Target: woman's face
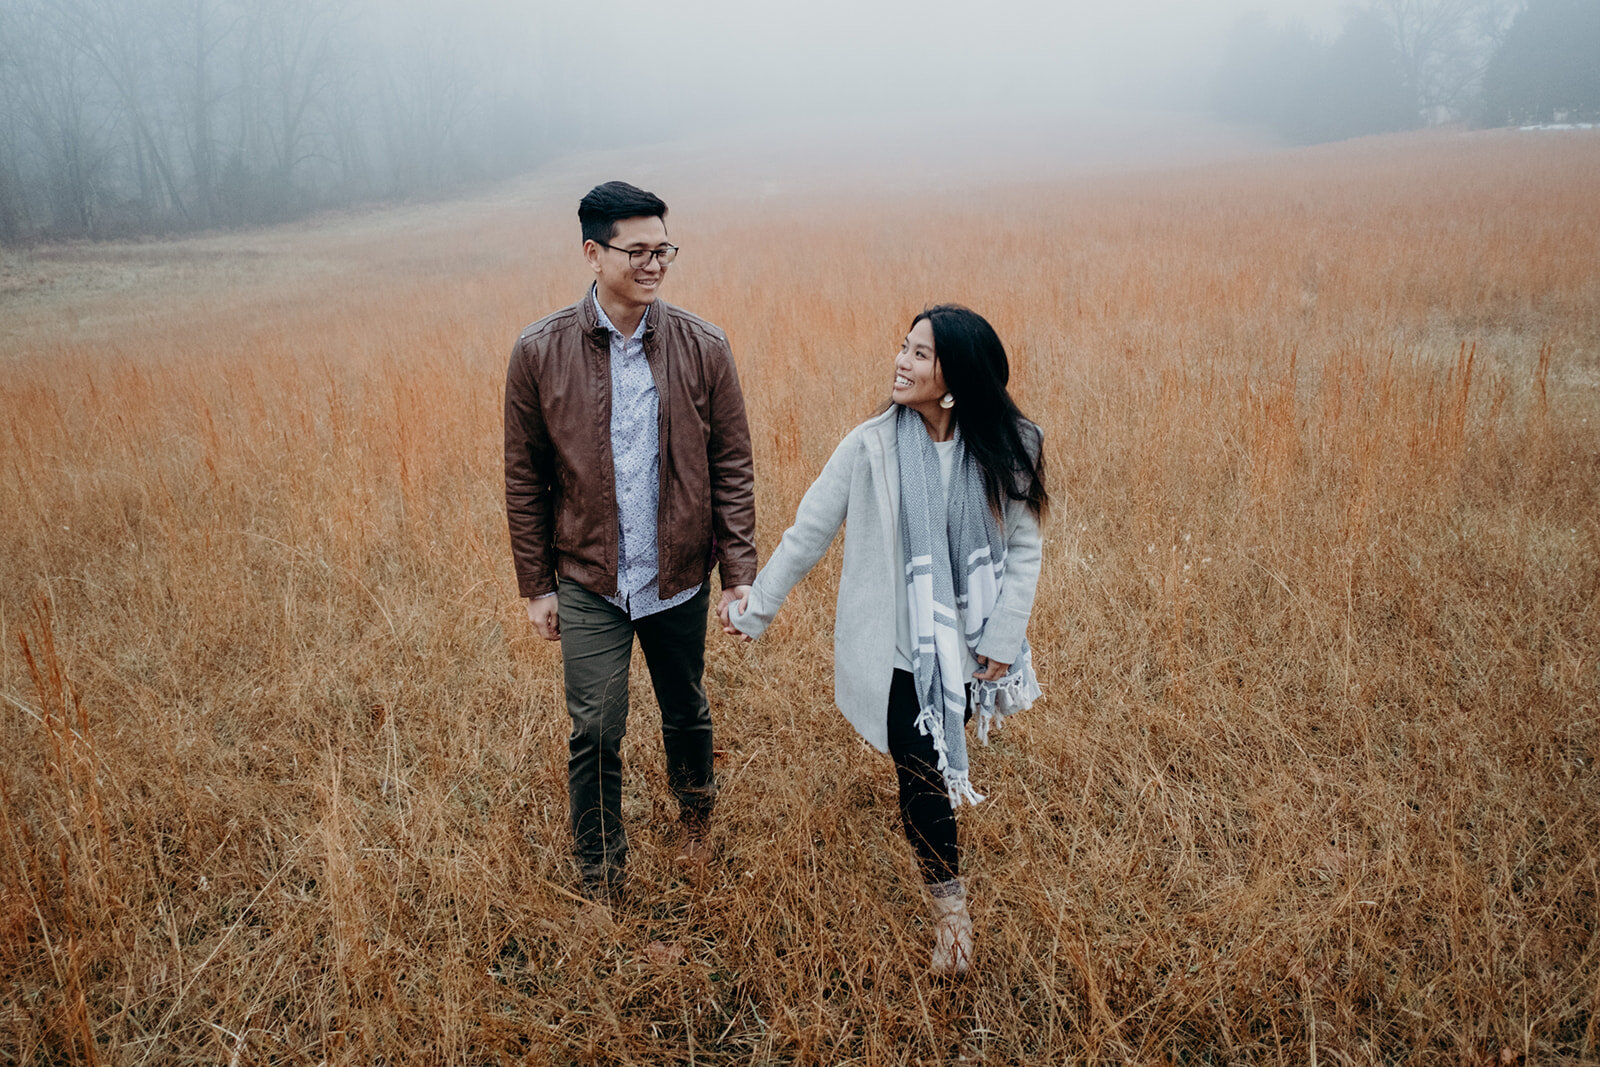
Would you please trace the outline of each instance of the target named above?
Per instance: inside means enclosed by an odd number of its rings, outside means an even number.
[[[930,321],[925,318],[916,322],[907,335],[895,359],[895,375],[891,398],[895,403],[916,409],[926,405],[937,405],[947,390],[934,347],[934,339]]]

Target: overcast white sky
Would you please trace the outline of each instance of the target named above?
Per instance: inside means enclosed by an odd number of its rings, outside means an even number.
[[[806,0],[802,4],[727,0],[458,0],[446,16],[459,28],[476,23],[486,30],[494,62],[534,84],[539,92],[580,99],[597,124],[665,124],[675,129],[768,115],[981,106],[1030,110],[1171,100],[1173,87],[1193,95],[1214,65],[1226,30],[1243,13],[1259,10],[1278,22],[1296,17],[1316,32],[1335,33],[1347,0],[1056,0]]]
[[[1248,11],[1260,11],[1276,22],[1298,19],[1316,32],[1333,36],[1348,0],[807,0],[801,3],[766,3],[759,0],[458,0],[389,0],[383,10],[428,10],[444,34],[458,37],[500,77],[525,85],[602,128],[658,126],[666,134],[769,115],[824,115],[857,110],[938,110],[950,106],[1055,111],[1080,106],[1147,106],[1206,84],[1230,25]]]

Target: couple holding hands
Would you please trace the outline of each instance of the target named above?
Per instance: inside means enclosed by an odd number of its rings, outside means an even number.
[[[637,635],[660,707],[669,785],[680,802],[684,860],[703,864],[716,792],[710,716],[702,680],[712,564],[720,568],[722,593],[715,612],[726,634],[756,639],[844,526],[844,552],[835,622],[835,702],[860,735],[895,761],[903,826],[926,885],[934,920],[933,972],[965,974],[972,960],[972,925],[958,863],[956,806],[982,801],[969,776],[965,725],[976,717],[978,737],[1040,695],[1025,634],[1037,584],[1046,496],[1039,429],[1021,414],[1005,389],[1010,372],[1003,344],[982,316],[951,304],[918,313],[884,376],[891,389],[887,408],[847,434],[797,508],[796,518],[758,574],[754,541],[753,465],[743,401],[726,337],[714,326],[657,298],[678,249],[668,241],[663,201],[622,181],[591,189],[579,205],[583,254],[595,278],[584,298],[524,329],[511,354],[505,397],[505,497],[518,582],[534,630],[561,646],[569,716],[569,795],[574,849],[585,896],[604,902],[621,890],[628,846],[621,818],[621,743],[627,726],[629,661]]]

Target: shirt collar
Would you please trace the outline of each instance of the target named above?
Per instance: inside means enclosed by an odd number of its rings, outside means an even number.
[[[598,299],[597,284],[592,283],[590,295],[598,318],[598,323],[615,336],[622,336],[620,332],[609,319]],[[638,325],[630,340],[639,340],[644,336],[650,309],[648,305]]]

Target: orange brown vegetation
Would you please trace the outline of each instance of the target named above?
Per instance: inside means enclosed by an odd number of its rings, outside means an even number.
[[[668,296],[727,327],[739,357],[755,434],[764,554],[838,438],[886,396],[891,352],[918,306],[954,298],[990,316],[1014,354],[1013,394],[1046,431],[1055,503],[1032,637],[1048,698],[975,754],[974,780],[992,799],[960,816],[979,932],[976,975],[950,988],[924,978],[928,934],[884,759],[862,746],[830,705],[832,558],[797,592],[769,638],[746,648],[714,638],[707,678],[723,750],[716,861],[698,887],[678,876],[652,702],[637,664],[625,802],[634,831],[634,897],[610,927],[577,919],[566,856],[563,714],[557,651],[529,635],[511,579],[500,495],[499,396],[505,356],[520,325],[578,295],[573,190],[309,230],[103,251],[102,286],[11,300],[0,484],[0,1058],[19,1063],[653,1063],[1174,1062],[1580,1062],[1600,1057],[1600,711],[1600,138],[1493,134],[1379,140],[1174,171],[898,200],[886,192],[757,202],[665,189],[684,247]]]

